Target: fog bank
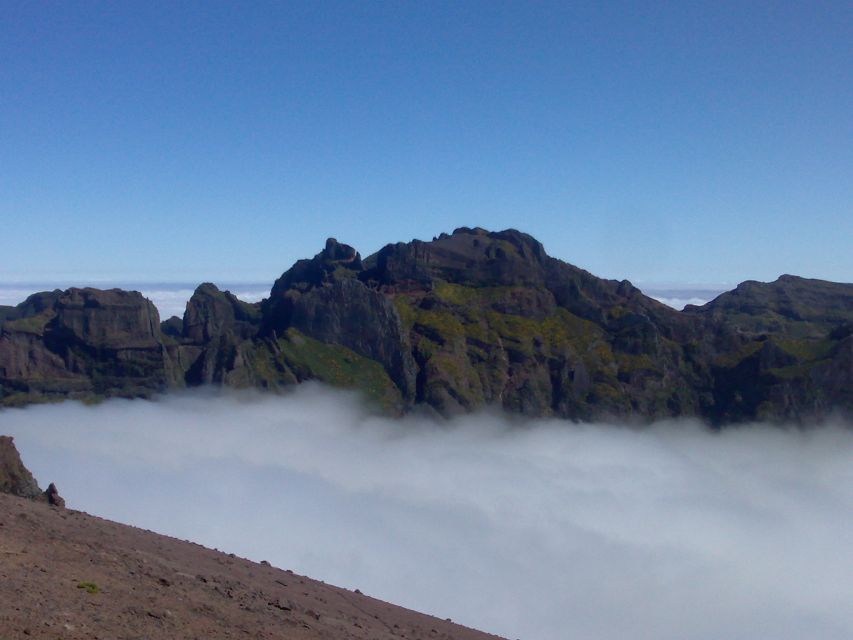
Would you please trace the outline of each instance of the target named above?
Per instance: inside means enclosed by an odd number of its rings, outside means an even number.
[[[712,300],[727,289],[723,287],[714,288],[710,289],[706,288],[648,288],[642,287],[643,293],[677,310],[682,311],[687,304],[701,306]]]
[[[501,635],[528,640],[603,639],[849,639],[853,632],[853,431],[840,423],[805,432],[756,425],[715,434],[690,421],[663,422],[639,431],[616,425],[577,425],[556,421],[509,421],[503,416],[483,414],[440,425],[420,418],[392,420],[369,415],[352,395],[305,384],[285,397],[246,392],[181,394],[150,401],[113,400],[96,407],[67,403],[0,412],[0,433],[13,435],[25,461],[43,485],[54,480],[71,507],[236,553]]]

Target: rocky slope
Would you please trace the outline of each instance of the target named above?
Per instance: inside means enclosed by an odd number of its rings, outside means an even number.
[[[494,405],[523,414],[586,420],[609,417],[648,419],[670,416],[699,416],[718,424],[755,419],[806,420],[836,411],[853,411],[853,286],[786,276],[773,283],[747,282],[706,305],[678,312],[646,296],[629,282],[605,280],[549,256],[536,239],[514,230],[498,232],[463,228],[430,241],[391,244],[364,260],[355,249],[331,239],[315,258],[298,262],[275,282],[266,301],[250,305],[208,283],[198,287],[183,316],[159,324],[154,307],[137,292],[78,289],[36,294],[17,307],[0,309],[0,403],[10,405],[67,397],[143,396],[171,388],[209,383],[277,389],[309,379],[359,389],[379,407],[396,414],[420,407],[446,416]]]
[[[414,640],[501,640],[494,636],[413,611],[283,570],[143,530],[108,521],[72,510],[53,508],[42,499],[37,484],[21,462],[10,438],[0,436],[0,637],[53,639],[142,638],[218,638],[245,637],[263,639],[340,640],[408,638]]]

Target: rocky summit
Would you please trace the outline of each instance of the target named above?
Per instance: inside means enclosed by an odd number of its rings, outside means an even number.
[[[330,238],[314,258],[298,261],[275,282],[267,299],[251,305],[209,283],[198,286],[182,317],[160,322],[156,308],[138,292],[89,288],[37,293],[16,307],[0,307],[0,403],[6,407],[70,397],[90,401],[112,396],[143,397],[170,389],[209,384],[277,390],[309,379],[360,390],[376,406],[397,415],[416,408],[448,416],[494,406],[531,416],[553,416],[577,420],[613,418],[646,420],[680,416],[698,417],[717,425],[754,420],[814,420],[836,413],[853,413],[853,286],[786,275],[771,283],[745,282],[704,306],[676,311],[648,297],[627,281],[605,280],[547,255],[541,243],[523,232],[461,228],[432,240],[390,244],[365,259],[354,248]]]

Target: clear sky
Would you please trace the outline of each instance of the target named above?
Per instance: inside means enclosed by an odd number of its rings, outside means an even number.
[[[783,272],[853,282],[853,2],[840,2],[324,2],[0,2],[0,282],[88,279],[270,281],[298,258],[314,255],[328,235],[355,246],[366,256],[389,242],[426,239],[459,226],[516,227],[541,239],[549,253],[604,276],[659,283],[734,283],[747,278],[771,280]]]

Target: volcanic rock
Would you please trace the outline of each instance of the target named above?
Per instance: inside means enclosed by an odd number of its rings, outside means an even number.
[[[108,395],[143,396],[164,389],[174,382],[172,367],[162,342],[158,312],[152,303],[136,292],[73,288],[66,291],[35,294],[16,307],[12,318],[7,317],[0,330],[0,404],[19,404],[59,397],[78,397],[89,398]]]
[[[241,301],[228,291],[221,291],[212,283],[204,283],[197,288],[187,305],[183,320],[177,359],[183,367],[185,383],[191,385],[211,383],[222,383],[237,386],[247,386],[253,383],[251,373],[247,368],[247,351],[251,350],[252,340],[258,333],[261,320],[260,306]]]
[[[60,495],[57,488],[54,483],[50,483],[44,494],[45,499],[51,506],[55,506],[61,508],[65,508],[65,500]]]

